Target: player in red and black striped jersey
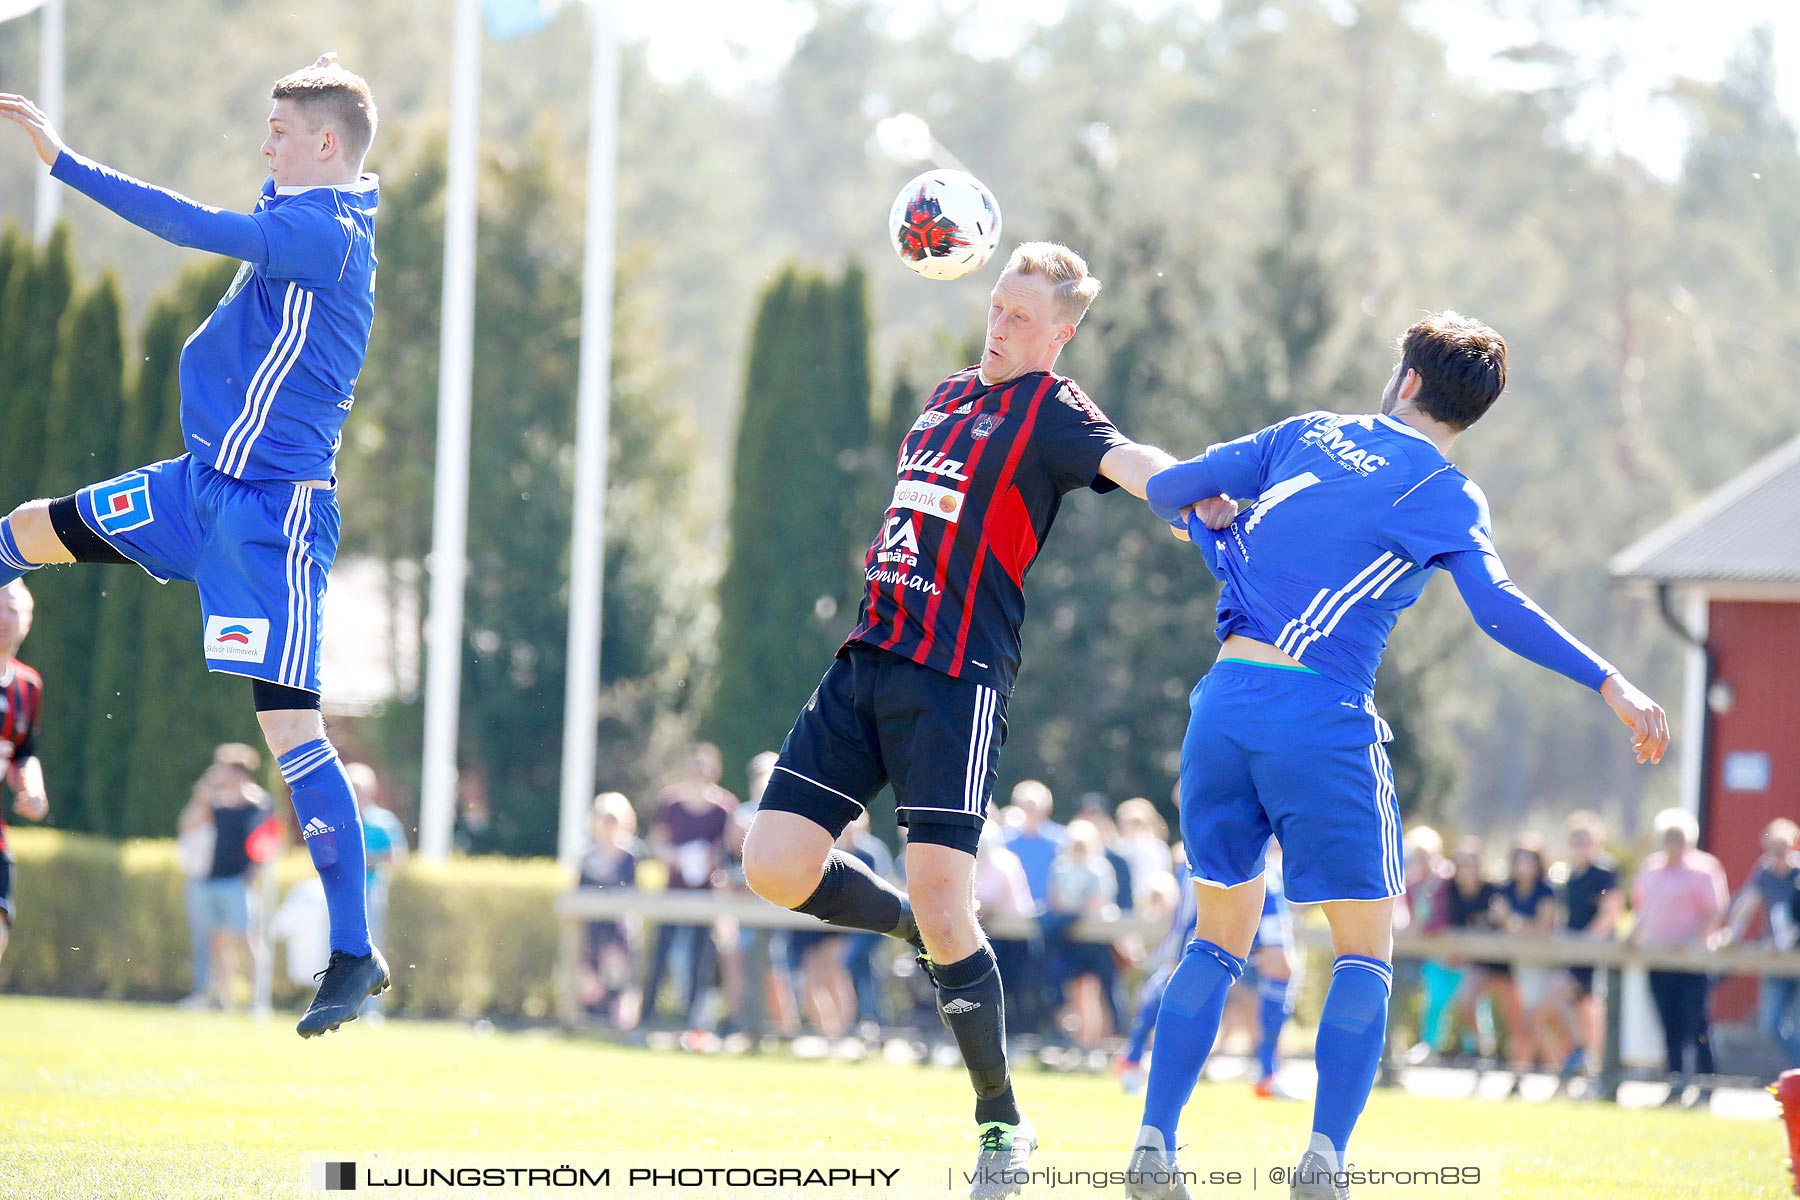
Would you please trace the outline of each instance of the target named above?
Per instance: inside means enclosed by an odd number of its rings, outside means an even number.
[[[7,781],[14,793],[14,812],[21,818],[39,822],[48,814],[48,800],[41,763],[36,752],[36,739],[42,708],[43,683],[37,672],[14,657],[30,628],[33,612],[33,597],[21,581],[0,588],[0,757]],[[0,816],[0,956],[6,949],[14,913],[12,894],[12,859],[7,846],[5,820]]]
[[[1019,667],[1025,580],[1067,492],[1086,487],[1103,493],[1119,486],[1141,498],[1150,475],[1172,463],[1170,455],[1126,439],[1074,383],[1052,371],[1100,285],[1077,253],[1050,243],[1027,243],[1016,250],[993,289],[982,361],[941,381],[899,449],[896,487],[865,561],[863,597],[856,626],[789,735],[745,843],[747,881],[761,896],[834,925],[895,935],[920,950],[974,1083],[980,1153],[972,1195],[978,1199],[1015,1193],[1037,1136],[1016,1105],[1005,1056],[1003,998],[994,960],[973,911],[973,856],[994,784],[1007,702]],[[831,843],[886,783],[892,785],[907,840],[908,897]]]

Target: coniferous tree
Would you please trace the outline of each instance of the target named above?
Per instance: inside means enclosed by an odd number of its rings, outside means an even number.
[[[789,269],[763,294],[752,344],[729,516],[731,541],[720,589],[719,677],[705,726],[731,764],[743,763],[756,752],[776,747],[849,627],[859,590],[856,549],[868,532],[852,502],[862,491],[870,423],[866,302],[860,273],[853,268],[837,283]]]
[[[9,272],[4,302],[0,302],[0,345],[7,352],[0,359],[0,410],[8,413],[7,437],[0,440],[0,477],[13,504],[44,494],[43,445],[49,419],[60,326],[74,289],[69,225],[59,224],[47,245],[40,252],[21,242],[15,267]]]
[[[113,815],[96,806],[86,780],[90,739],[114,739],[111,706],[100,712],[92,704],[95,659],[93,642],[103,628],[106,585],[121,583],[120,569],[80,565],[36,571],[30,583],[36,599],[31,661],[46,678],[46,698],[61,697],[47,708],[39,746],[47,768],[55,773],[67,818],[83,828],[114,830]],[[116,278],[109,273],[78,294],[61,321],[42,454],[41,488],[50,495],[65,495],[88,483],[105,479],[120,470],[121,434],[126,418],[121,295]]]

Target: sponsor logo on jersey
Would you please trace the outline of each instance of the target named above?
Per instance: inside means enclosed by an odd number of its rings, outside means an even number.
[[[911,514],[895,514],[889,518],[883,529],[875,558],[879,563],[910,568],[918,566],[919,548],[915,520]]]
[[[990,414],[984,416],[977,422],[972,431],[972,436],[976,441],[984,440],[997,430],[1004,419],[997,415]]]
[[[960,406],[954,410],[954,415],[968,415],[974,411],[974,401],[966,401]]]
[[[902,586],[929,596],[937,596],[941,594],[941,588],[934,582],[918,574],[901,570],[872,567],[866,570],[865,575],[867,581],[876,584],[894,586]]]
[[[1343,434],[1341,421],[1326,421],[1315,426],[1302,436],[1302,443],[1315,446],[1345,469],[1367,476],[1388,464],[1388,459],[1361,448]]]
[[[942,411],[934,410],[922,413],[912,426],[912,431],[916,432],[933,428],[940,424],[947,419],[948,415]]]
[[[899,469],[901,473],[912,471],[935,477],[949,478],[958,482],[967,482],[968,476],[963,473],[965,462],[951,459],[941,452],[922,451],[903,458]]]
[[[964,501],[962,494],[950,488],[926,482],[902,480],[896,486],[889,509],[904,509],[925,513],[953,524],[960,520]]]
[[[114,536],[125,533],[151,523],[154,519],[146,474],[140,470],[95,487],[92,493],[93,510],[101,532]]]
[[[219,302],[218,307],[226,306],[240,293],[250,280],[252,273],[251,263],[241,261],[240,266],[226,292]]]
[[[265,660],[270,622],[265,618],[217,616],[207,616],[204,653],[207,658],[260,663]]]

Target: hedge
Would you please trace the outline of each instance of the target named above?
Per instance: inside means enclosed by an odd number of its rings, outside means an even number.
[[[130,1000],[175,1000],[189,993],[192,982],[182,875],[171,840],[132,839],[121,842],[58,830],[10,829],[17,920],[0,969],[0,991]],[[395,978],[387,1011],[419,1017],[544,1019],[554,1014],[557,932],[553,900],[570,882],[554,861],[462,857],[445,865],[410,861],[393,879],[384,951]],[[304,850],[292,847],[273,864],[279,895],[313,870]],[[278,1005],[302,1004],[311,993],[288,982],[277,947],[274,998]]]

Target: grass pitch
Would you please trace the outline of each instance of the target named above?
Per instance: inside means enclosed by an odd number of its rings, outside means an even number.
[[[314,1197],[314,1163],[350,1160],[386,1183],[432,1167],[610,1170],[606,1187],[379,1187],[392,1196],[799,1196],[894,1200],[967,1194],[958,1174],[972,1165],[971,1103],[962,1072],[892,1065],[652,1053],[540,1033],[480,1033],[452,1024],[399,1022],[353,1025],[313,1043],[294,1036],[289,1016],[263,1022],[154,1007],[0,997],[0,1197]],[[1352,1150],[1358,1166],[1418,1173],[1437,1166],[1478,1167],[1479,1184],[1405,1183],[1352,1189],[1357,1198],[1517,1197],[1753,1200],[1786,1196],[1780,1126],[1683,1112],[1623,1111],[1601,1104],[1444,1101],[1377,1091]],[[1020,1098],[1045,1140],[1039,1161],[1069,1181],[1026,1189],[1028,1197],[1124,1194],[1076,1173],[1122,1170],[1140,1111],[1109,1078],[1044,1074],[1028,1068],[1018,1079]],[[1309,1122],[1309,1106],[1254,1101],[1242,1084],[1202,1084],[1183,1118],[1184,1168],[1240,1172],[1242,1181],[1196,1188],[1198,1197],[1286,1197],[1267,1173],[1293,1163]],[[725,1168],[897,1170],[891,1185],[734,1186]],[[695,1187],[629,1183],[631,1168],[720,1170]]]

